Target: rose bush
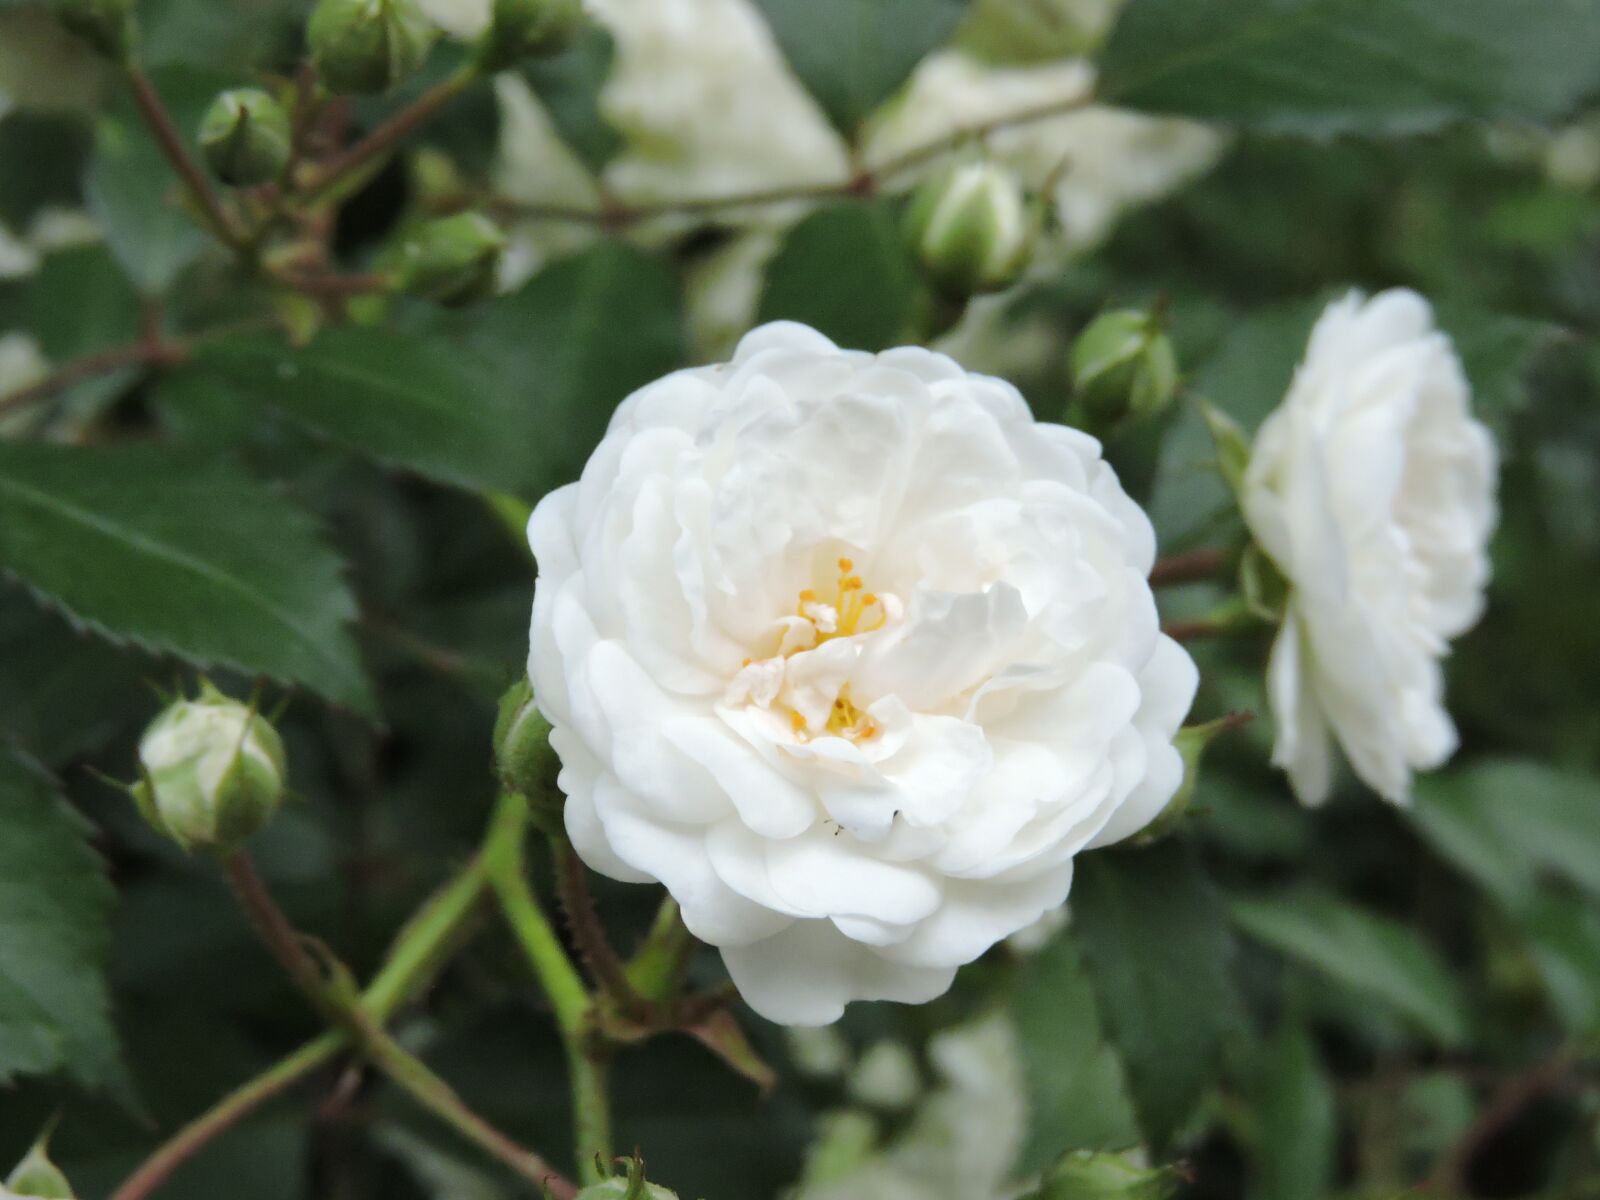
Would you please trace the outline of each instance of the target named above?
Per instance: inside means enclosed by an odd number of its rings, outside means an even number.
[[[1160,811],[1183,776],[1173,739],[1198,682],[1190,657],[1160,631],[1147,575],[1155,554],[1152,529],[1087,435],[1036,422],[1015,389],[920,348],[850,354],[803,326],[778,323],[748,334],[730,363],[674,374],[625,400],[580,480],[541,500],[528,527],[538,565],[529,671],[561,760],[567,829],[585,862],[614,879],[665,883],[692,933],[719,948],[745,999],[770,1019],[799,1024],[832,1022],[852,999],[927,1000],[948,988],[956,968],[1065,900],[1075,853],[1132,835]]]
[[[1471,416],[1469,388],[1459,359],[1421,296],[1398,289],[1367,300],[1354,293],[1330,305],[1313,330],[1307,352],[1284,404],[1262,423],[1244,482],[1243,508],[1253,533],[1290,582],[1289,601],[1269,666],[1268,689],[1277,729],[1274,762],[1286,769],[1302,801],[1323,801],[1331,786],[1331,735],[1338,740],[1356,773],[1389,801],[1407,800],[1412,770],[1440,765],[1456,747],[1456,731],[1443,703],[1442,659],[1449,641],[1469,628],[1480,615],[1489,568],[1487,544],[1495,522],[1495,448],[1487,429]]]

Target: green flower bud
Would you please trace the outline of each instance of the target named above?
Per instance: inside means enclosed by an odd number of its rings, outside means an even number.
[[[1135,310],[1119,310],[1100,315],[1081,333],[1071,349],[1071,365],[1075,402],[1084,418],[1097,427],[1109,428],[1127,419],[1140,419],[1161,412],[1174,396],[1178,383],[1177,361],[1171,343],[1153,315]]]
[[[914,195],[906,215],[905,233],[921,267],[942,292],[960,297],[1007,287],[1019,277],[1033,245],[1037,224],[1016,174],[991,162],[975,162],[960,165],[923,184]]]
[[[488,70],[502,70],[523,58],[556,54],[572,45],[585,24],[581,0],[493,0],[492,22],[480,45],[480,61]]]
[[[1069,1153],[1050,1170],[1039,1188],[1026,1200],[1165,1200],[1173,1194],[1181,1180],[1179,1172],[1170,1167],[1145,1168],[1136,1164],[1123,1154],[1082,1150]]]
[[[136,35],[134,0],[51,0],[51,10],[62,25],[88,43],[99,53],[117,62],[127,61]]]
[[[138,746],[142,780],[131,790],[142,814],[152,826],[188,851],[203,847],[229,852],[264,825],[280,805],[285,791],[286,763],[282,741],[269,722],[250,707],[229,698],[206,683],[197,699],[175,701],[148,727]]]
[[[328,86],[336,92],[366,94],[383,92],[415,72],[422,64],[438,31],[416,0],[320,0],[310,19],[306,35],[314,64]]]
[[[4,1188],[0,1188],[0,1196],[29,1197],[41,1200],[75,1200],[75,1194],[66,1176],[50,1159],[47,1152],[49,1132],[48,1126],[26,1155],[6,1179]]]
[[[259,89],[241,88],[222,92],[207,110],[199,127],[198,140],[207,162],[221,181],[232,186],[252,186],[272,180],[282,172],[290,157],[291,128],[289,115],[273,97]]]
[[[678,1200],[677,1193],[645,1180],[644,1165],[641,1159],[635,1158],[629,1161],[627,1174],[584,1187],[577,1193],[576,1200]]]
[[[497,285],[499,268],[507,240],[497,225],[479,213],[466,212],[421,223],[400,244],[398,258],[399,283],[404,290],[448,306],[461,305],[492,296]]]
[[[506,788],[533,801],[543,796],[550,781],[553,752],[548,742],[551,726],[538,709],[530,682],[523,677],[501,697],[493,736],[497,769]]]

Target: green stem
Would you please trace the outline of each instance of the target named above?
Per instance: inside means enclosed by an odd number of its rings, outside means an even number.
[[[546,991],[564,1040],[569,1067],[578,1175],[581,1181],[598,1182],[611,1176],[611,1120],[607,1084],[606,1053],[590,1029],[592,1002],[580,976],[526,879],[525,843],[531,817],[524,797],[508,793],[501,800],[486,853],[489,874],[505,915],[534,972]]]
[[[481,856],[423,906],[400,934],[388,960],[361,998],[362,1009],[370,1021],[382,1024],[399,1007],[425,987],[479,905],[488,881]],[[325,1065],[351,1045],[351,1034],[341,1028],[318,1036],[235,1090],[182,1128],[152,1154],[115,1191],[109,1200],[142,1200],[166,1181],[173,1171],[263,1103],[276,1096]]]
[[[208,178],[195,161],[154,86],[139,66],[130,63],[125,68],[125,74],[137,107],[160,147],[201,212],[214,235],[232,250],[243,254],[247,248],[247,242],[239,233]]]
[[[508,794],[502,798],[486,850],[487,869],[506,918],[549,999],[563,1035],[570,1040],[584,1034],[591,1000],[577,971],[526,879],[524,843],[530,817],[526,800],[518,794]]]
[[[524,1148],[471,1110],[448,1083],[403,1047],[370,1016],[358,999],[353,1004],[341,999],[338,981],[344,974],[335,964],[336,980],[330,984],[305,949],[305,943],[276,904],[246,853],[239,851],[225,859],[226,872],[257,932],[305,997],[331,1021],[341,1024],[365,1056],[402,1090],[462,1136],[560,1200],[575,1194],[576,1189],[540,1156]]]

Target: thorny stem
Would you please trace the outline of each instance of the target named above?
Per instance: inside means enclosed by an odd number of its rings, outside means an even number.
[[[380,1026],[404,1003],[424,988],[478,906],[487,888],[487,873],[481,856],[423,906],[400,935],[387,962],[363,994],[360,1006],[369,1021]],[[178,1131],[142,1163],[114,1192],[109,1200],[143,1200],[164,1183],[173,1171],[267,1100],[277,1096],[339,1055],[353,1041],[347,1029],[327,1031],[248,1081]]]
[[[503,797],[494,819],[494,854],[488,864],[490,878],[512,930],[548,996],[566,1047],[573,1101],[575,1143],[580,1180],[599,1182],[612,1158],[610,1113],[603,1048],[592,1035],[590,998],[577,971],[528,884],[525,867],[525,838],[531,816],[525,798],[510,792]]]
[[[301,938],[276,904],[246,853],[238,852],[225,859],[224,868],[254,928],[298,988],[329,1019],[343,1025],[364,1055],[401,1089],[462,1136],[531,1181],[547,1188],[557,1200],[574,1195],[577,1190],[540,1156],[524,1148],[471,1110],[448,1084],[369,1017],[359,1003],[341,1003],[335,986],[326,983]]]
[[[203,213],[213,234],[229,248],[241,253],[247,250],[247,240],[240,234],[212,185],[192,156],[159,95],[142,69],[135,64],[128,64],[125,71],[135,102],[152,133],[189,193]]]
[[[847,179],[786,187],[760,189],[730,195],[669,200],[631,205],[608,203],[597,206],[505,203],[504,209],[524,217],[617,229],[663,217],[708,214],[749,207],[764,207],[802,201],[871,195],[881,183],[969,143],[1009,129],[1060,116],[1094,103],[1092,93],[1079,97],[1049,102],[964,127],[895,155]]]
[[[579,956],[600,988],[626,1012],[637,1013],[643,1009],[644,1001],[635,990],[624,964],[611,944],[597,913],[582,863],[567,840],[551,838],[556,868],[557,893]]]

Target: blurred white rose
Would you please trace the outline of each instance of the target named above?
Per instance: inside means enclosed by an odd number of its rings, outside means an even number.
[[[1048,190],[1067,245],[1075,250],[1103,239],[1122,210],[1163,196],[1213,166],[1225,143],[1222,135],[1206,126],[1182,120],[1152,118],[1090,104],[1070,112],[997,131],[984,141],[985,151],[1017,170],[1031,188]],[[1070,60],[1033,66],[993,67],[959,51],[943,51],[923,60],[900,96],[871,119],[864,138],[863,159],[869,169],[881,169],[906,152],[976,125],[1059,103],[1070,103],[1089,96],[1095,80],[1094,67],[1082,60]],[[947,157],[919,164],[893,182],[903,186],[936,170]],[[952,152],[958,155],[975,153],[970,147]]]
[[[1456,732],[1444,706],[1441,664],[1448,642],[1477,621],[1489,572],[1487,544],[1495,522],[1496,454],[1490,434],[1470,413],[1469,388],[1460,363],[1425,299],[1398,289],[1366,300],[1355,293],[1331,305],[1318,321],[1288,396],[1258,431],[1244,485],[1243,506],[1253,534],[1291,583],[1285,620],[1273,650],[1267,687],[1278,730],[1273,762],[1286,769],[1301,800],[1320,803],[1331,788],[1331,737],[1337,739],[1357,774],[1389,801],[1407,800],[1412,770],[1440,765],[1456,746]]]
[[[643,202],[736,194],[752,190],[825,184],[849,178],[846,147],[815,101],[795,77],[766,24],[749,0],[591,0],[590,11],[614,35],[616,58],[600,96],[601,112],[624,135],[624,148],[605,170],[606,184],[624,201]]]
[[[803,326],[778,323],[747,335],[730,364],[675,373],[625,400],[579,482],[547,495],[531,517],[530,538],[538,562],[529,674],[562,761],[568,832],[586,863],[617,880],[665,883],[695,935],[718,947],[746,1001],[773,1021],[830,1023],[852,999],[928,1000],[947,989],[957,968],[1066,899],[1075,852],[1128,837],[1159,813],[1183,776],[1173,741],[1198,681],[1188,654],[1160,633],[1147,575],[1155,553],[1152,529],[1087,435],[1035,421],[1015,388],[920,348],[851,354]]]
[[[993,1014],[937,1034],[929,1043],[929,1059],[940,1081],[928,1094],[903,1132],[879,1151],[860,1146],[861,1132],[834,1118],[844,1135],[857,1141],[853,1154],[839,1154],[836,1148],[820,1144],[809,1159],[806,1177],[792,1200],[996,1200],[1015,1193],[1011,1180],[1026,1132],[1027,1106],[1022,1064],[1014,1030],[1003,1016]]]

